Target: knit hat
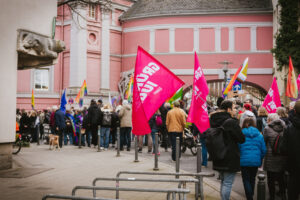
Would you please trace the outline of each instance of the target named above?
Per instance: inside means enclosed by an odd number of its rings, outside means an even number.
[[[251,105],[249,104],[244,104],[244,108],[247,110],[252,111]]]
[[[296,113],[300,115],[300,100],[298,100],[295,104],[294,108],[296,112]]]

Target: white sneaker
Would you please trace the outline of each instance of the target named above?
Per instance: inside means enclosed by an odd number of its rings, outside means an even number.
[[[104,147],[104,151],[107,151],[109,149],[105,148]]]
[[[104,150],[104,147],[100,147],[100,150]]]

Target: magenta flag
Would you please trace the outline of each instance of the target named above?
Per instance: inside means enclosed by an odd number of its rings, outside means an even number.
[[[281,102],[279,93],[278,88],[276,77],[274,77],[271,87],[268,92],[267,96],[266,96],[264,101],[262,105],[264,107],[265,107],[269,114],[270,113],[275,113],[277,109],[277,107],[279,107],[281,106]]]
[[[133,96],[133,101],[132,124],[133,126],[132,133],[136,135],[144,135],[152,132],[151,131],[147,121],[152,117],[152,116],[164,102],[174,94],[178,89],[184,85],[184,82],[175,75],[167,68],[148,53],[140,47],[138,47],[135,69],[134,77]]]
[[[206,82],[203,71],[199,63],[198,58],[196,52],[195,53],[195,59],[194,74],[193,91],[192,96],[192,100],[187,121],[195,124],[200,132],[201,133],[202,133],[207,130],[210,126],[207,108],[206,103],[206,98],[209,92],[209,89]]]

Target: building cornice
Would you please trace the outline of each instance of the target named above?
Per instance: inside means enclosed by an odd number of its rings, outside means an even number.
[[[260,15],[271,14],[274,12],[272,11],[244,11],[246,12],[238,11],[234,12],[230,11],[226,12],[225,11],[221,12],[215,11],[217,12],[211,12],[205,11],[207,12],[189,13],[190,12],[184,13],[172,13],[160,14],[144,15],[132,17],[124,18],[121,15],[120,20],[123,22],[141,19],[153,18],[170,17],[176,17],[195,16],[213,16],[232,15]]]

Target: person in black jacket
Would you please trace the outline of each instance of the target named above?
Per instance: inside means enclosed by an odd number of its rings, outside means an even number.
[[[29,133],[30,127],[30,120],[25,110],[23,110],[20,120],[20,132],[22,135],[27,134]]]
[[[168,146],[170,146],[170,137],[169,137],[166,125],[166,117],[168,112],[171,108],[169,103],[164,103],[159,109],[159,110],[161,114],[162,122],[162,126],[160,128],[161,134],[162,140],[161,138],[162,144],[161,142],[161,147],[164,147],[166,152],[168,151]]]
[[[300,101],[297,101],[295,105],[294,110],[295,113],[291,123],[284,132],[283,137],[282,146],[281,144],[281,149],[287,156],[287,166],[289,174],[288,191],[288,199],[291,200],[295,200],[299,199],[300,191],[300,136]]]
[[[230,200],[230,195],[236,172],[240,171],[240,153],[238,145],[239,142],[241,144],[245,142],[245,137],[242,132],[241,128],[237,119],[231,118],[235,113],[235,106],[232,101],[228,100],[224,100],[220,106],[220,110],[211,114],[210,119],[210,124],[212,128],[216,128],[222,126],[224,127],[224,134],[226,141],[223,142],[227,145],[227,152],[224,159],[220,160],[213,160],[213,169],[218,171],[220,175],[221,183],[221,187],[220,194],[222,200]]]
[[[88,126],[91,132],[92,136],[92,143],[96,148],[98,141],[98,126],[100,123],[100,119],[101,111],[97,105],[94,99],[92,99],[90,105],[90,107],[88,109]]]
[[[82,127],[85,131],[86,142],[87,142],[88,147],[91,147],[91,141],[90,137],[91,137],[90,127],[88,125],[88,113],[86,109],[85,108],[82,112],[83,119],[82,123]]]
[[[55,132],[59,137],[59,145],[61,149],[62,147],[62,145],[63,133],[66,127],[65,119],[65,115],[63,111],[59,109],[58,108],[55,112],[54,116],[55,124]]]

